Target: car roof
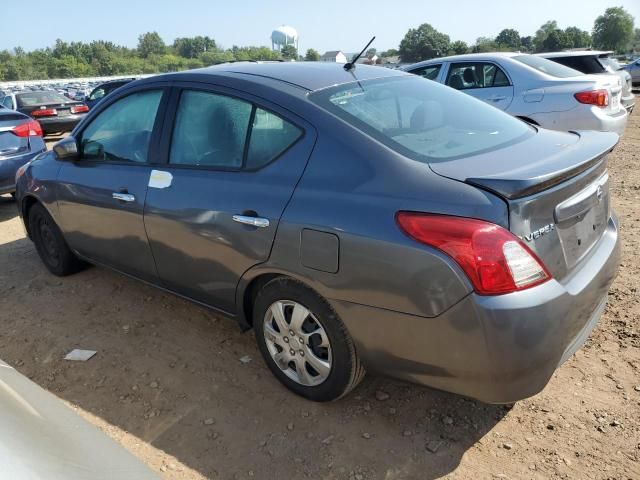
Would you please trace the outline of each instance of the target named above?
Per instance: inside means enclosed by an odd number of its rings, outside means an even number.
[[[431,59],[422,61],[403,67],[403,69],[412,68],[424,65],[428,65],[433,63],[446,62],[450,62],[454,61],[458,62],[463,61],[471,61],[492,60],[506,58],[510,58],[521,55],[527,55],[529,54],[518,52],[489,52],[485,53],[476,53],[433,58]]]
[[[586,50],[585,50],[575,51],[551,52],[539,53],[535,55],[537,55],[546,58],[577,57],[580,56],[597,56],[610,55],[614,53],[613,51]]]
[[[257,83],[262,78],[276,80],[311,91],[319,90],[336,85],[379,78],[400,76],[407,75],[407,73],[378,66],[370,66],[359,64],[350,71],[346,71],[343,64],[331,62],[233,62],[185,72],[181,72],[154,77],[157,81],[163,77],[174,80],[178,77],[187,77],[191,75],[243,75],[247,77],[251,76]]]

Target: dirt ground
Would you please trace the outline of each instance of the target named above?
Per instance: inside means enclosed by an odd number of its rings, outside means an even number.
[[[313,404],[288,393],[271,375],[261,359],[252,333],[242,334],[234,324],[188,302],[106,270],[97,267],[63,280],[47,273],[24,234],[10,197],[0,197],[0,357],[66,402],[167,479],[374,479],[497,478],[520,479],[640,479],[640,268],[640,111],[635,111],[624,138],[609,160],[614,206],[621,219],[624,254],[619,276],[610,293],[606,314],[586,345],[556,373],[544,392],[512,407],[487,405],[442,392],[372,376],[347,398],[331,404]],[[64,362],[61,357],[74,347],[98,350],[97,356],[85,363]],[[252,359],[246,364],[239,360],[246,355]]]

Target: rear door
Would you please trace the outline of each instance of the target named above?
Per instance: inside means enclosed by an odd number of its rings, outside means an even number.
[[[457,62],[450,64],[445,83],[451,87],[473,96],[502,110],[506,110],[513,100],[514,94],[514,88],[509,78],[503,69],[495,63],[489,62]]]
[[[240,92],[222,87],[207,89],[197,84],[184,84],[175,90],[163,136],[164,165],[158,166],[152,177],[145,207],[145,224],[161,281],[169,289],[229,313],[236,312],[235,293],[239,279],[249,268],[268,259],[279,220],[305,167],[315,141],[315,133],[312,127],[295,115],[277,106]]]
[[[85,257],[148,281],[156,281],[156,271],[143,223],[143,209],[151,171],[157,158],[157,144],[162,115],[163,98],[169,90],[156,86],[145,86],[113,101],[102,110],[76,135],[81,155],[79,160],[72,162],[63,162],[58,177],[58,203],[66,238],[71,247]]]

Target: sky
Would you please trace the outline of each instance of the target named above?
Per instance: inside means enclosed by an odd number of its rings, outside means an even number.
[[[139,33],[156,30],[168,45],[178,36],[208,35],[223,47],[255,45],[270,45],[270,35],[273,29],[284,24],[292,26],[299,32],[301,53],[312,47],[322,53],[327,50],[360,51],[374,34],[377,39],[372,46],[380,51],[397,47],[407,30],[428,22],[454,40],[462,40],[472,45],[478,36],[495,36],[504,28],[516,28],[522,36],[531,35],[547,20],[556,19],[561,28],[576,26],[591,32],[595,18],[611,6],[622,6],[636,18],[636,27],[640,28],[640,0],[461,0],[447,1],[421,0],[378,0],[356,1],[340,0],[304,1],[280,0],[276,2],[253,0],[182,0],[178,1],[138,0],[110,0],[100,2],[69,0],[30,0],[26,3],[8,2],[3,8],[3,17],[21,20],[5,22],[0,26],[0,50],[19,46],[29,50],[53,45],[57,38],[69,41],[109,40],[120,45],[135,47]]]

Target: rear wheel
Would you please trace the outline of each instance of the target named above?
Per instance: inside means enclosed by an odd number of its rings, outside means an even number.
[[[288,388],[297,394],[315,401],[328,401],[337,399],[348,393],[362,380],[365,372],[356,353],[353,342],[342,322],[327,302],[315,292],[294,279],[276,278],[264,286],[257,296],[254,307],[254,328],[259,347],[267,364],[275,376]]]
[[[65,276],[80,271],[86,264],[78,259],[69,248],[60,230],[46,209],[40,204],[36,204],[29,210],[29,229],[37,251],[41,259],[49,271],[55,275],[60,276]]]

